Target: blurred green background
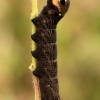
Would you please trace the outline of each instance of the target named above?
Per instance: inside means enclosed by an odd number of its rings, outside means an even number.
[[[57,29],[57,35],[58,55],[58,67],[59,85],[61,100],[100,100],[100,0],[71,0],[71,4],[68,12],[64,18],[59,22]],[[0,0],[0,100],[34,100],[34,89],[32,83],[32,75],[28,67],[31,63],[31,41],[30,37],[31,31],[31,23],[30,19],[31,11],[31,4],[30,0]],[[39,12],[41,11],[42,7],[46,4],[46,0],[38,0],[38,8]]]

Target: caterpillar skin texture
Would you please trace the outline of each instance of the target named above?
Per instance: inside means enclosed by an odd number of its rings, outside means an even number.
[[[46,5],[38,16],[32,19],[32,23],[36,26],[36,31],[35,33],[31,35],[32,40],[36,43],[36,50],[32,51],[31,52],[32,55],[36,60],[37,61],[36,64],[37,67],[36,68],[33,72],[33,74],[39,78],[39,82],[41,94],[41,100],[60,100],[59,91],[57,75],[57,53],[56,36],[56,30],[57,24],[63,17],[67,11],[69,7],[70,3],[70,1],[68,0],[47,0],[47,5]]]

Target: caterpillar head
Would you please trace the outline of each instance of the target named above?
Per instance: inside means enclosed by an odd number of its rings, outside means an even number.
[[[70,4],[70,0],[48,0],[48,5],[51,5],[52,8],[53,6],[57,8],[59,13],[59,15],[64,16],[65,14],[68,10]]]

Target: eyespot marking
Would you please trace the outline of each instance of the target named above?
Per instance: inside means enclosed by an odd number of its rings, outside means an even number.
[[[69,0],[60,0],[60,4],[64,6],[66,6],[68,1]]]
[[[58,9],[60,13],[62,10],[62,6],[67,6],[67,3],[69,6],[69,0],[52,0],[53,5],[55,5]]]

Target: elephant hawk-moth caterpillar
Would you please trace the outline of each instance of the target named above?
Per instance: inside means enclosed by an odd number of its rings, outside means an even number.
[[[32,51],[31,52],[32,56],[36,59],[36,68],[33,72],[33,74],[39,78],[39,83],[41,94],[41,100],[60,100],[59,91],[57,75],[57,53],[56,36],[56,28],[57,24],[65,14],[69,8],[70,2],[69,0],[47,0],[47,4],[42,10],[40,14],[36,17],[32,19],[32,23],[36,26],[36,31],[35,33],[31,35],[32,40],[36,43],[36,50]]]

